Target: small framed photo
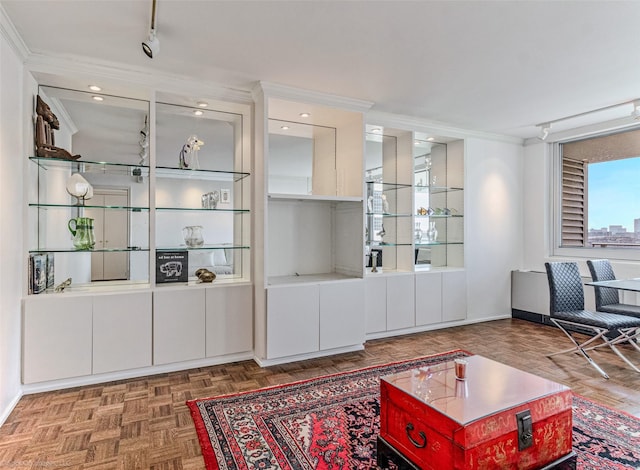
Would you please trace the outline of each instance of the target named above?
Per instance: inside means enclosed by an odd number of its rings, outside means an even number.
[[[230,204],[230,189],[221,189],[220,192],[220,203],[225,204]]]
[[[174,251],[170,252],[166,251],[160,251],[156,252],[156,283],[187,282],[188,280],[188,252],[185,250],[181,251]]]

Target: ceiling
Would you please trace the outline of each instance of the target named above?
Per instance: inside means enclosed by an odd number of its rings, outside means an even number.
[[[252,1],[158,0],[156,25],[161,48],[156,58],[148,59],[139,45],[149,32],[152,0],[29,0],[1,0],[1,4],[31,53],[75,59],[79,56],[100,63],[120,63],[129,69],[187,76],[247,91],[259,80],[375,102],[374,110],[416,116],[466,129],[526,138],[538,135],[537,124],[640,98],[640,1],[319,1]],[[631,103],[585,119],[598,120],[628,116],[633,108]],[[575,128],[579,121],[566,120],[556,125]]]

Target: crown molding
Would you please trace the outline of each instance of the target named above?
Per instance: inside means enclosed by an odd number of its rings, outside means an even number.
[[[461,128],[445,123],[434,121],[419,117],[389,113],[375,110],[370,110],[365,117],[367,123],[390,127],[435,134],[458,139],[473,138],[496,141],[519,145],[523,145],[524,141],[522,138]]]
[[[204,96],[213,100],[229,101],[242,104],[252,104],[253,101],[250,90],[225,86],[217,83],[182,75],[164,73],[145,67],[134,67],[119,63],[104,61],[97,61],[86,57],[38,53],[30,53],[25,61],[25,67],[31,72],[36,72],[67,76],[83,75],[91,78],[120,82],[177,94],[191,93]]]
[[[260,81],[253,90],[253,95],[257,96],[282,99],[337,108],[362,113],[366,112],[373,106],[373,102],[351,98],[310,90],[301,89],[269,82]]]
[[[0,5],[0,33],[21,60],[23,63],[30,54],[30,51],[7,14],[1,3]]]

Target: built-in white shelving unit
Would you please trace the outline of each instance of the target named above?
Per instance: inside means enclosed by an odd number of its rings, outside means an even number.
[[[76,155],[77,159],[29,156],[27,164],[27,234],[28,257],[53,261],[53,276],[47,289],[31,291],[23,300],[24,330],[23,382],[27,390],[43,390],[249,358],[253,355],[253,310],[250,257],[251,237],[251,115],[249,105],[210,101],[205,109],[183,95],[137,89],[128,98],[118,86],[118,94],[105,85],[100,93],[59,85],[66,80],[57,76],[54,86],[40,85],[36,91],[61,121],[55,132],[56,146]],[[73,182],[89,183],[93,197],[71,197],[66,188]],[[201,283],[194,272],[202,267],[218,275],[213,283]],[[71,283],[60,293],[53,288],[68,278]],[[76,227],[82,226],[82,239],[72,233]]]
[[[256,207],[264,207],[264,213],[256,212],[256,238],[262,241],[262,246],[256,249],[256,319],[255,358],[261,364],[289,361],[293,359],[362,348],[364,340],[363,236],[364,232],[363,201],[363,153],[364,135],[363,112],[370,104],[264,84],[255,89],[256,109]]]

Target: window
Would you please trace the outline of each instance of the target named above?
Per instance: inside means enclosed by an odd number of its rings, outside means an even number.
[[[640,249],[640,128],[613,134],[602,135],[560,144],[560,153],[562,165],[561,216],[561,247]]]

